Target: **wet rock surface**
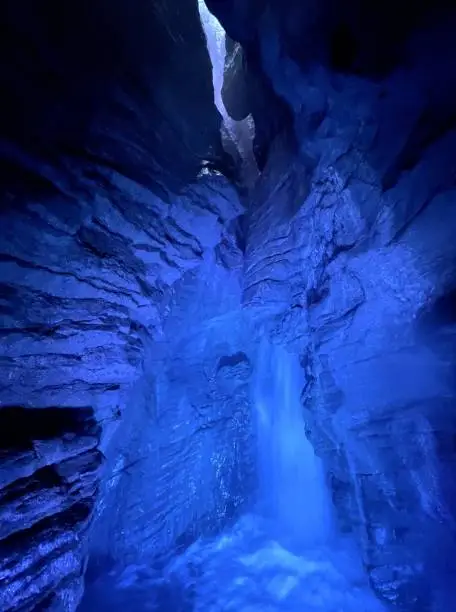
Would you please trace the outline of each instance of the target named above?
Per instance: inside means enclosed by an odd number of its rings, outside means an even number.
[[[102,456],[99,450],[100,430],[91,409],[65,408],[44,408],[40,411],[11,406],[0,410],[0,458],[1,462],[0,481],[0,610],[34,610],[39,606],[49,609],[70,609],[76,606],[82,593],[87,534],[96,501]]]
[[[5,558],[38,545],[40,535],[33,539],[29,527],[65,512],[81,498],[88,508],[78,537],[77,518],[72,533],[65,533],[72,525],[68,519],[60,535],[71,539],[65,545],[73,560],[48,571],[54,582],[46,584],[28,568],[31,583],[29,600],[17,594],[24,590],[25,571],[12,565],[1,586],[15,579],[19,592],[12,591],[3,609],[14,610],[26,603],[32,608],[52,589],[71,589],[68,580],[77,574],[79,587],[72,597],[62,594],[61,599],[77,601],[86,549],[85,532],[97,498],[96,518],[104,512],[107,492],[116,489],[120,479],[122,494],[112,500],[120,522],[103,521],[117,533],[104,539],[106,555],[114,547],[116,558],[131,549],[138,555],[138,541],[146,542],[155,555],[187,532],[197,532],[201,514],[209,524],[214,513],[221,523],[233,504],[228,498],[229,481],[222,485],[214,479],[227,460],[236,474],[245,452],[233,447],[233,459],[221,457],[220,448],[229,448],[246,415],[247,401],[240,409],[230,395],[236,383],[214,396],[223,384],[223,367],[204,404],[221,399],[220,416],[208,410],[197,420],[195,410],[204,411],[197,402],[194,409],[185,399],[185,388],[194,382],[177,338],[187,333],[192,299],[194,309],[202,318],[240,307],[240,290],[222,303],[220,294],[207,299],[206,313],[199,310],[197,277],[191,270],[207,266],[206,280],[214,284],[214,292],[227,281],[238,283],[239,253],[226,227],[243,210],[228,180],[212,174],[198,180],[169,204],[142,187],[117,174],[117,190],[82,201],[59,198],[68,207],[51,209],[49,202],[27,201],[19,213],[3,215],[2,258],[2,416],[6,424],[0,435],[7,455],[1,461],[5,478],[0,495],[8,517],[2,515],[1,537],[9,538],[11,530],[21,531],[24,542],[5,543]],[[182,509],[192,492],[182,489],[183,500],[169,506],[170,492],[186,481],[191,488],[192,467],[206,441],[211,445],[207,449],[207,482],[186,512]],[[181,398],[173,386],[172,397],[157,401],[155,383],[161,369],[169,370],[170,381],[182,375]],[[214,376],[219,357],[208,350],[192,354],[195,371],[200,372],[202,389],[211,387],[202,364],[208,360]],[[171,313],[176,280],[188,274],[179,312]],[[69,414],[82,416],[89,410],[98,428],[95,439],[83,420],[73,427]],[[91,466],[100,464],[101,452],[107,456],[99,497],[99,473]],[[220,335],[220,356],[236,351]],[[9,451],[17,433],[17,444],[28,447],[17,455]],[[37,547],[36,563],[52,563]],[[178,423],[181,427],[182,452],[176,452]],[[152,534],[137,527],[137,521],[152,528]],[[97,530],[93,542],[102,540],[105,532]],[[132,466],[136,469],[133,483],[128,484]],[[151,469],[155,474],[155,487],[151,490]],[[80,464],[71,453],[81,453]],[[187,435],[195,442],[188,449]],[[57,460],[58,468],[47,468]],[[72,427],[66,431],[66,418]],[[244,485],[238,496],[246,494]]]
[[[258,523],[240,522],[220,539],[213,537],[251,503],[258,477],[252,388],[261,337],[298,355],[306,378],[301,399],[308,437],[324,463],[341,532],[356,536],[372,588],[385,604],[405,612],[443,612],[452,608],[456,570],[453,545],[456,528],[455,440],[456,278],[456,171],[454,15],[440,3],[422,2],[411,16],[400,2],[377,4],[370,11],[357,3],[279,1],[208,2],[231,37],[223,95],[229,112],[240,120],[251,114],[255,123],[254,150],[262,175],[239,194],[229,177],[238,176],[221,148],[220,116],[214,107],[210,64],[195,2],[120,2],[80,2],[64,9],[51,2],[5,2],[1,10],[0,71],[6,83],[1,127],[0,278],[0,609],[11,612],[40,609],[73,612],[81,599],[87,573],[87,596],[81,609],[223,610],[236,609],[295,611],[305,603],[311,610],[372,612],[381,606],[366,586],[361,567],[349,575],[345,544],[296,551]]]
[[[343,21],[337,7],[328,22],[329,3],[319,3],[314,12],[298,3],[251,3],[245,8],[210,2],[229,32],[258,58],[276,93],[291,109],[295,118],[270,147],[266,166],[253,194],[249,214],[243,303],[263,324],[272,338],[299,354],[308,379],[301,398],[310,438],[332,477],[333,497],[343,529],[357,531],[373,586],[383,599],[406,611],[446,609],[452,600],[455,570],[452,550],[456,515],[453,471],[455,463],[454,358],[456,352],[453,297],[455,284],[455,140],[453,106],[456,90],[453,68],[455,51],[450,32],[455,15],[427,12],[424,3],[408,20],[399,3],[393,19],[388,3],[371,10],[378,20],[368,31],[362,18],[348,11]],[[377,40],[375,58],[368,50]],[[348,39],[354,43],[350,57]]]
[[[136,389],[135,412],[128,412],[123,423],[125,429],[112,450],[112,478],[107,484],[107,491],[92,541],[95,554],[109,553],[113,561],[150,563],[186,547],[201,533],[214,533],[239,512],[254,490],[254,448],[249,387],[253,365],[248,354],[248,330],[240,310],[240,254],[234,243],[224,242],[218,255],[209,257],[196,269],[187,273],[175,285],[166,307],[168,311],[160,337],[149,347],[145,356],[143,386]],[[229,256],[229,267],[223,264]]]
[[[154,465],[155,489],[164,488],[139,509],[144,526],[149,513],[162,513],[168,522],[157,527],[168,546],[192,528],[198,535],[198,516],[205,514],[207,522],[223,502],[211,470],[201,495],[187,513],[182,512],[179,499],[172,505],[165,467],[173,474],[190,468],[204,436],[219,448],[222,441],[210,438],[211,422],[217,430],[217,417],[207,416],[207,431],[200,422],[192,430],[194,445],[182,454],[173,453],[173,427],[194,416],[176,401],[158,427],[151,368],[160,362],[158,346],[178,279],[217,255],[221,263],[213,266],[214,277],[238,258],[229,227],[244,210],[233,186],[215,168],[229,169],[220,139],[220,116],[214,107],[210,65],[196,3],[138,2],[133,9],[125,2],[82,2],[63,8],[56,3],[6,2],[1,7],[0,71],[6,84],[0,118],[1,147],[0,258],[1,361],[0,384],[0,558],[0,610],[74,610],[81,596],[88,552],[104,540],[103,555],[111,554],[98,517],[105,516],[106,500],[128,476],[131,465]],[[118,558],[136,545],[133,534],[127,547],[124,527],[132,531],[139,508],[119,501],[115,511],[123,517],[111,539]],[[134,497],[142,499],[151,484],[138,469]],[[137,538],[161,550],[156,538],[138,530]],[[183,312],[170,339],[192,320]],[[171,347],[167,347],[167,368],[173,368]],[[189,276],[187,294],[196,295]],[[229,434],[218,424],[223,443]]]

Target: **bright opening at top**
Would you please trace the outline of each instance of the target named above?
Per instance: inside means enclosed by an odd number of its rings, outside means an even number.
[[[207,46],[212,66],[214,93],[214,98],[216,106],[225,121],[228,117],[222,98],[222,91],[224,72],[226,49],[225,43],[226,39],[225,31],[218,20],[209,10],[203,0],[198,0],[200,18],[207,41]]]
[[[198,0],[198,5],[201,23],[206,37],[208,51],[212,66],[212,74],[214,93],[214,102],[223,119],[222,136],[222,141],[228,153],[232,154],[233,144],[237,152],[235,155],[239,157],[242,169],[244,184],[253,184],[258,173],[252,145],[255,132],[255,128],[252,116],[250,115],[241,121],[236,121],[230,117],[225,107],[222,96],[222,91],[224,78],[226,51],[226,34],[218,19],[210,12],[203,0]]]

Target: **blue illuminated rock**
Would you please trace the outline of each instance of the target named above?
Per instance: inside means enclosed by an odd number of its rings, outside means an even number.
[[[166,323],[179,279],[186,277],[200,321],[240,307],[239,252],[231,236],[234,221],[244,211],[234,187],[217,169],[230,173],[230,163],[221,147],[220,117],[214,106],[210,66],[196,3],[137,2],[133,12],[126,2],[77,4],[64,10],[51,0],[42,4],[5,2],[0,11],[5,28],[0,41],[1,71],[6,86],[0,118],[2,180],[0,254],[1,361],[0,384],[0,610],[74,610],[82,593],[87,551],[103,542],[103,554],[122,558],[141,541],[149,540],[149,552],[155,556],[198,527],[199,516],[218,524],[240,504],[227,498],[227,488],[237,479],[245,446],[235,448],[232,439],[247,417],[247,406],[229,414],[228,388],[224,388],[219,416],[208,413],[189,429],[195,444],[165,469],[166,456],[173,454],[174,427],[195,417],[193,408],[163,399],[159,410],[170,409],[160,429],[155,412],[154,379],[173,367],[173,341],[178,348],[178,335],[192,334],[192,311],[177,313],[175,327]],[[179,483],[166,482],[168,470],[190,485],[198,459],[206,465],[207,483],[186,513],[172,492]],[[193,271],[207,262],[207,280],[226,289],[227,301],[214,294],[203,313]],[[143,468],[154,466],[153,485],[140,468],[136,474],[134,497],[141,499],[140,509],[123,504],[130,486],[128,461]],[[224,446],[233,448],[227,483],[218,477]],[[108,493],[115,495],[118,524],[104,512]],[[164,329],[167,325],[166,363],[159,358]],[[238,351],[238,347],[220,343],[220,355]],[[101,526],[109,525],[118,530],[105,539]],[[238,501],[247,494],[239,484]],[[215,372],[219,356],[214,356],[211,364]]]
[[[320,484],[328,481],[340,531],[360,545],[364,567],[379,598],[404,612],[445,612],[454,602],[456,507],[455,467],[456,251],[456,54],[453,18],[439,2],[422,2],[413,15],[401,1],[369,4],[294,0],[207,1],[231,37],[222,96],[235,119],[254,118],[254,152],[262,174],[254,185],[235,185],[242,175],[223,150],[205,41],[195,1],[79,2],[68,8],[48,0],[41,4],[5,2],[0,10],[6,33],[0,37],[1,72],[6,84],[1,115],[0,302],[1,316],[0,427],[0,611],[74,611],[82,597],[85,575],[90,586],[116,575],[125,589],[141,574],[162,604],[172,594],[176,606],[191,604],[196,586],[200,591],[199,608],[248,605],[293,612],[307,596],[309,606],[376,607],[360,569],[353,580],[322,559],[330,548],[295,555],[256,531],[239,557],[236,519],[256,498],[260,468],[263,489],[277,457],[258,465],[258,407],[253,400],[263,343],[297,355],[305,376],[301,398],[306,433],[324,468]],[[299,478],[282,479],[300,502],[282,510],[293,519],[314,501],[300,465]],[[275,415],[291,387],[286,383],[273,393]],[[286,429],[291,430],[298,417],[295,388]],[[234,522],[233,531],[211,539]],[[308,442],[302,456],[314,457]]]
[[[310,438],[332,478],[334,499],[342,529],[356,532],[364,550],[364,560],[375,588],[382,597],[406,611],[444,609],[452,599],[455,568],[452,549],[456,517],[454,469],[456,458],[452,441],[456,432],[454,372],[456,320],[454,307],[456,244],[454,101],[456,97],[454,16],[443,19],[397,14],[387,22],[388,3],[372,10],[365,33],[361,16],[335,14],[328,22],[324,3],[314,4],[315,13],[303,3],[250,3],[250,10],[214,0],[210,4],[232,35],[246,45],[280,98],[287,103],[294,116],[270,146],[267,164],[251,198],[245,270],[244,305],[262,318],[273,340],[300,354],[308,379],[301,398]]]

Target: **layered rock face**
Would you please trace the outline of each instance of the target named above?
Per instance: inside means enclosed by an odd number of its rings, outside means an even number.
[[[102,455],[99,449],[100,428],[95,419],[91,408],[57,407],[35,411],[19,406],[6,406],[0,411],[1,439],[0,548],[1,553],[0,578],[0,604],[2,610],[35,609],[38,603],[46,609],[74,609],[82,595],[81,564],[87,553],[87,534],[98,485],[98,476]]]
[[[299,354],[308,379],[301,398],[311,441],[326,465],[341,526],[356,533],[363,546],[365,563],[378,595],[405,611],[442,610],[450,607],[455,570],[452,547],[456,519],[454,470],[456,421],[454,367],[455,352],[456,220],[454,102],[456,98],[454,15],[422,12],[403,19],[388,6],[345,13],[344,19],[335,4],[312,3],[248,3],[248,7],[214,1],[210,3],[233,37],[240,41],[293,115],[269,148],[266,166],[251,199],[245,268],[244,305],[268,321],[269,335]]]
[[[98,1],[63,8],[55,2],[2,4],[1,73],[6,83],[1,118],[2,174],[1,233],[0,244],[2,335],[0,409],[1,470],[0,499],[0,610],[75,609],[81,595],[88,551],[125,563],[131,550],[154,556],[190,537],[200,523],[220,522],[232,514],[247,492],[239,477],[241,457],[245,463],[248,412],[244,389],[250,362],[233,333],[225,343],[226,330],[216,331],[206,343],[201,321],[240,309],[239,250],[234,239],[235,219],[244,212],[234,187],[215,168],[230,172],[220,141],[220,117],[214,107],[210,65],[195,3],[134,3]],[[200,397],[192,397],[193,384],[198,376]],[[226,498],[236,482],[238,499]],[[199,336],[207,345],[191,351]],[[200,477],[195,470],[195,461],[202,463]]]
[[[223,99],[228,113],[238,122],[251,114],[255,123],[254,151],[261,175],[242,203],[230,177],[240,176],[222,150],[219,115],[214,106],[209,59],[195,1],[79,2],[71,7],[27,1],[2,3],[1,71],[6,84],[0,118],[2,191],[0,248],[2,333],[0,401],[0,611],[75,610],[80,600],[89,556],[88,576],[139,559],[158,566],[197,537],[218,531],[245,506],[256,485],[251,383],[260,335],[298,354],[307,378],[301,400],[311,442],[324,461],[341,529],[357,534],[372,583],[381,599],[406,612],[451,610],[455,520],[455,410],[456,172],[454,16],[437,3],[422,2],[413,14],[399,14],[400,1],[367,8],[361,3],[284,0],[207,1],[230,35]]]
[[[133,562],[139,558],[160,563],[187,546],[198,536],[212,534],[229,521],[249,497],[254,487],[254,450],[249,389],[252,367],[247,325],[240,310],[240,265],[242,261],[238,247],[227,238],[198,267],[187,273],[174,285],[172,294],[168,296],[161,334],[148,346],[143,366],[144,375],[133,401],[135,409],[129,410],[124,421],[125,429],[115,442],[107,490],[98,509],[99,515],[92,539],[93,549],[92,561],[101,568],[105,562]]]

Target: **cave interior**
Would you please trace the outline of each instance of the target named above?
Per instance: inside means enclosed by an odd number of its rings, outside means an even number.
[[[456,28],[456,7],[442,0],[199,0],[4,0],[0,7],[0,74],[3,81],[0,116],[0,612],[453,612],[456,608]]]

